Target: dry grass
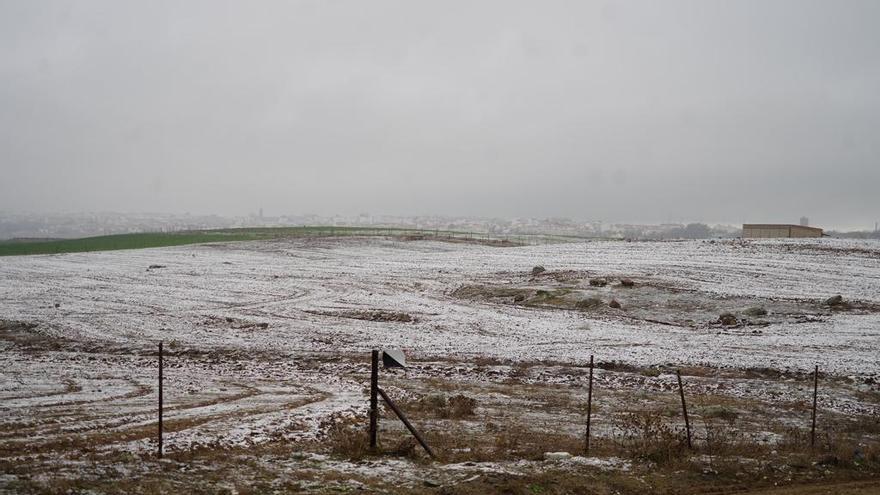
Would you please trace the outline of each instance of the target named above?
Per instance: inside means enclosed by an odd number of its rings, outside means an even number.
[[[685,433],[680,429],[670,425],[665,410],[642,410],[615,415],[613,421],[614,427],[618,434],[607,440],[617,450],[626,457],[639,460],[649,461],[660,465],[664,465],[679,461],[687,456],[686,451],[687,447]]]
[[[368,432],[363,423],[357,424],[349,422],[345,423],[338,423],[331,426],[326,435],[325,443],[329,448],[330,452],[341,457],[354,460],[358,460],[362,459],[371,453],[370,449]]]
[[[402,408],[406,414],[411,414],[415,417],[428,418],[451,419],[462,419],[474,416],[477,403],[476,399],[460,394],[448,396],[436,393],[420,397],[419,399],[406,401],[402,403]]]
[[[109,493],[232,493],[301,492],[309,485],[309,491],[321,493],[352,490],[355,482],[369,493],[513,493],[536,494],[598,493],[611,494],[731,493],[781,483],[860,479],[880,475],[878,450],[865,450],[859,457],[847,452],[850,442],[829,429],[821,447],[813,450],[804,445],[804,432],[792,430],[787,449],[770,456],[766,446],[758,446],[734,430],[736,420],[708,419],[707,439],[700,438],[693,452],[684,447],[683,433],[677,430],[663,410],[651,409],[624,413],[614,420],[621,433],[597,439],[591,455],[624,457],[634,460],[632,471],[604,472],[588,468],[562,469],[551,463],[540,471],[519,474],[489,473],[437,487],[395,484],[394,479],[368,478],[331,469],[309,469],[285,474],[286,481],[274,470],[276,460],[295,458],[299,450],[311,447],[280,442],[246,449],[203,449],[187,459],[175,457],[176,462],[186,462],[189,467],[181,472],[175,464],[151,463],[146,472],[123,479],[107,480],[99,478],[68,480],[61,475],[41,482],[23,481],[14,487],[17,493],[79,493],[92,490]],[[565,451],[578,454],[584,449],[582,436],[551,433],[516,420],[516,413],[501,419],[476,416],[483,427],[474,431],[472,421],[442,420],[443,428],[430,428],[425,432],[429,442],[440,455],[439,462],[499,462],[542,459],[545,452]],[[349,460],[374,462],[375,457],[369,451],[364,417],[332,426],[325,441],[311,446]],[[419,462],[413,469],[433,469],[407,433],[382,432],[380,439],[385,445],[376,455],[402,457]],[[131,465],[142,461],[121,457],[111,462]],[[833,469],[833,477],[821,474]],[[709,460],[700,460],[703,453]]]

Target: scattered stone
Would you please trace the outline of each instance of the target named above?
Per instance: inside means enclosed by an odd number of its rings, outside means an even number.
[[[633,287],[635,286],[635,282],[633,280],[626,278],[620,280],[620,285],[623,287]]]
[[[747,309],[742,312],[749,316],[755,317],[766,316],[769,312],[763,307],[758,306],[752,307]]]
[[[515,303],[516,302],[521,302],[525,301],[526,298],[524,294],[516,294],[513,299]]]
[[[621,309],[621,305],[616,299],[612,299],[609,303],[609,307],[617,309]]]
[[[596,279],[591,279],[589,280],[589,284],[590,286],[599,287],[603,287],[607,285],[607,280],[606,280],[602,278],[598,278]]]
[[[54,306],[56,308],[60,308],[61,304],[59,303],[55,303]]]
[[[166,268],[166,265],[152,264],[150,264],[147,270],[158,269]]]
[[[724,313],[719,316],[718,322],[725,326],[734,326],[738,324],[737,318],[731,313]]]
[[[536,276],[540,274],[545,272],[547,270],[542,266],[539,265],[534,267],[533,268],[531,272],[533,276]]]
[[[841,295],[837,295],[827,299],[824,304],[833,307],[842,305],[844,302],[843,298]]]
[[[548,461],[555,461],[568,459],[572,457],[571,453],[565,452],[544,452],[544,459]]]

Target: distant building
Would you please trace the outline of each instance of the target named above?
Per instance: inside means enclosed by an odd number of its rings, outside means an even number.
[[[823,236],[823,229],[799,225],[783,224],[743,224],[743,238],[814,238]]]

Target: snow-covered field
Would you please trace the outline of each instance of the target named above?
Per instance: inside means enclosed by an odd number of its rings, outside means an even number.
[[[880,243],[829,239],[794,241],[592,242],[504,248],[423,241],[412,242],[375,238],[281,240],[95,253],[0,258],[0,320],[8,322],[0,335],[0,457],[26,459],[28,454],[63,451],[73,438],[87,439],[89,450],[111,449],[138,452],[152,449],[157,342],[165,341],[167,447],[173,451],[204,445],[248,445],[282,439],[301,442],[316,437],[330,417],[364,416],[365,359],[372,347],[402,348],[413,361],[462,363],[452,373],[467,375],[467,363],[479,359],[584,365],[592,354],[601,362],[640,366],[702,366],[735,370],[764,369],[802,376],[817,364],[827,374],[860,382],[880,376],[880,257]],[[687,327],[629,317],[626,311],[575,311],[463,299],[452,292],[468,284],[536,284],[529,271],[540,264],[551,273],[569,271],[588,277],[630,278],[640,284],[692,295],[695,301],[755,301],[816,307],[809,318],[770,321],[758,327],[725,328],[703,321]],[[824,397],[841,411],[872,409],[846,395]],[[821,302],[838,293],[857,309],[833,312]],[[670,315],[662,300],[656,300],[657,320]],[[414,321],[389,321],[388,314],[405,314]]]
[[[603,360],[618,360],[641,364],[670,363],[808,370],[815,364],[839,374],[878,374],[880,366],[876,353],[880,339],[880,313],[838,313],[814,322],[767,326],[759,337],[690,330],[613,317],[487,304],[475,304],[449,295],[458,286],[476,281],[510,279],[540,264],[551,270],[579,270],[600,275],[619,275],[646,279],[717,296],[751,296],[820,301],[839,293],[846,299],[880,303],[880,247],[879,243],[833,240],[804,241],[636,243],[599,242],[506,248],[424,242],[400,242],[369,239],[282,241],[0,259],[0,317],[40,323],[39,332],[84,346],[151,350],[160,339],[190,350],[232,349],[249,352],[364,352],[375,346],[399,347],[416,356],[492,356],[503,358],[584,362],[591,353]],[[412,315],[416,323],[377,322],[332,316],[345,310],[387,309]],[[267,329],[237,327],[267,322]],[[167,267],[147,271],[153,263]]]

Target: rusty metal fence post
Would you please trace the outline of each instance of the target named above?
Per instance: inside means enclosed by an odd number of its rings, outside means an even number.
[[[592,354],[590,357],[589,371],[588,396],[586,426],[585,441],[585,454],[589,455],[590,447],[591,423],[591,408],[592,398],[593,380],[594,358]]]
[[[379,355],[379,351],[374,349],[372,352],[371,361],[370,396],[369,439],[370,448],[374,451],[377,447],[378,409],[378,377]]]
[[[163,453],[163,344],[160,340],[159,344],[158,367],[158,458],[162,459]]]
[[[812,409],[811,426],[811,447],[815,447],[815,439],[817,407],[818,374],[818,366],[816,364],[814,372],[814,388]]]

